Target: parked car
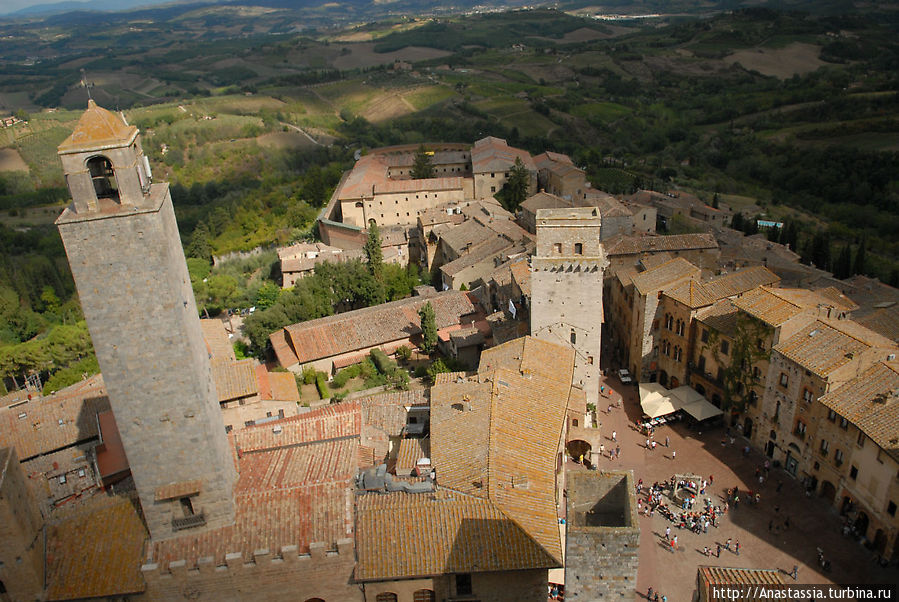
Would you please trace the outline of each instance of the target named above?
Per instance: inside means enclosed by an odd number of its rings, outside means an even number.
[[[618,372],[619,379],[621,380],[622,384],[631,384],[633,381],[628,369],[619,369]]]

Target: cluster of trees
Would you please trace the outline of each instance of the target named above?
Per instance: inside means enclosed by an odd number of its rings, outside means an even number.
[[[357,260],[339,263],[321,263],[316,266],[315,273],[298,281],[295,287],[282,291],[275,302],[268,308],[254,313],[244,321],[244,331],[251,342],[253,351],[259,354],[265,353],[268,343],[268,336],[273,332],[288,325],[403,298],[411,295],[413,288],[422,282],[414,265],[406,268],[393,264],[382,264],[380,281],[373,274],[367,263]]]

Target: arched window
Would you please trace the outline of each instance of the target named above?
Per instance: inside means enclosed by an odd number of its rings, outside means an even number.
[[[390,592],[385,592],[383,593],[377,594],[376,598],[376,602],[397,602],[397,594]]]
[[[583,253],[583,244],[581,243],[575,243],[574,247],[574,251],[576,255],[582,255]]]
[[[416,590],[413,595],[413,602],[435,602],[435,594],[432,590],[424,589]]]
[[[117,184],[113,167],[110,161],[105,156],[95,156],[87,161],[87,165],[94,187],[97,198],[110,198],[118,200],[119,196]]]

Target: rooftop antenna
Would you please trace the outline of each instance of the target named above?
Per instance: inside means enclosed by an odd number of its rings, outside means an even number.
[[[94,86],[94,82],[88,82],[86,79],[86,73],[84,68],[80,68],[81,76],[81,86],[86,89],[89,100],[92,100],[91,90]]]

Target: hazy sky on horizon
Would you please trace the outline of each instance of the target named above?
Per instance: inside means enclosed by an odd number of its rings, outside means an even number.
[[[28,7],[44,4],[54,4],[63,0],[0,0],[0,14],[9,14]],[[142,0],[136,4],[143,5],[160,4],[170,0]],[[136,3],[132,2],[123,2],[122,5],[130,5]],[[84,2],[86,9],[92,2]]]

